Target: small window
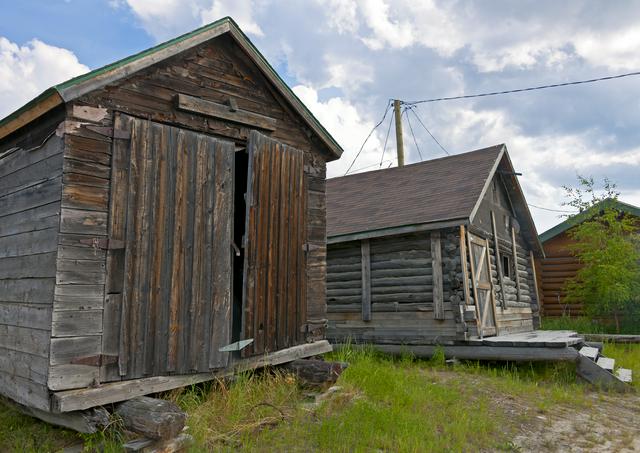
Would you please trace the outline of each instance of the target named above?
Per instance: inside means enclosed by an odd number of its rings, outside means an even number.
[[[503,276],[506,277],[511,277],[511,268],[510,257],[507,255],[502,255],[502,266]]]

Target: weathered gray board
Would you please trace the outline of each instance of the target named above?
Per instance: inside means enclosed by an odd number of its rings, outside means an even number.
[[[62,188],[62,165],[63,139],[55,133],[55,126],[51,126],[45,140],[37,134],[22,141],[22,145],[0,158],[0,392],[23,405],[44,411],[49,410],[49,397],[47,386],[52,308],[56,273],[56,257],[60,204]]]

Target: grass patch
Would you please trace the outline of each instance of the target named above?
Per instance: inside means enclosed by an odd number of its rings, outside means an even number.
[[[408,352],[394,358],[376,352],[372,349],[344,348],[329,355],[328,359],[349,362],[350,366],[344,371],[337,384],[340,390],[325,397],[322,402],[316,403],[317,389],[304,388],[293,376],[276,370],[245,373],[231,383],[218,381],[165,393],[163,397],[177,402],[188,414],[189,431],[194,437],[193,452],[218,451],[349,451],[475,451],[518,450],[512,442],[515,435],[537,415],[555,413],[559,407],[590,411],[598,401],[592,388],[576,382],[575,369],[571,364],[545,363],[507,363],[465,362],[452,366],[445,365],[443,354],[437,352],[431,360],[417,360]],[[85,436],[47,425],[0,404],[0,451],[56,451],[84,440],[87,451],[119,451],[114,432]],[[636,376],[640,376],[640,345],[606,344],[604,354],[616,359],[619,365],[633,369]]]
[[[632,335],[640,333],[640,318],[636,314],[620,320],[620,332],[616,332],[615,326],[611,320],[599,320],[584,316],[565,316],[554,318],[542,318],[541,330],[571,330],[579,333],[602,334],[630,334]]]
[[[632,384],[636,389],[640,389],[640,344],[626,344],[604,343],[603,354],[607,357],[615,359],[617,367],[627,368],[632,370],[632,375],[633,379]]]

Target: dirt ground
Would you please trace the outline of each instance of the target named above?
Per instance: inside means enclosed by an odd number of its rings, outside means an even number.
[[[531,407],[526,402],[504,401],[500,403],[503,407],[526,421],[520,425],[512,444],[514,450],[524,452],[640,452],[640,396],[636,394],[604,394],[595,392],[588,397],[593,401],[591,407],[580,408],[557,406],[551,411],[547,411],[543,414]]]

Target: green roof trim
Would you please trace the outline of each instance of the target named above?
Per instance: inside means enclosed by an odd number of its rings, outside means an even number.
[[[598,203],[587,210],[571,216],[561,223],[540,234],[539,237],[541,242],[543,243],[553,238],[575,226],[583,222],[595,214],[595,212],[603,209],[612,208],[618,211],[623,212],[640,218],[640,208],[636,206],[628,204],[612,198],[608,198]]]
[[[220,35],[228,32],[250,53],[250,57],[258,60],[258,65],[283,93],[292,103],[295,110],[303,116],[323,139],[332,152],[338,157],[342,154],[343,150],[337,142],[291,89],[231,17],[225,17],[192,31],[160,44],[73,78],[49,88],[32,100],[4,118],[0,120],[0,128],[1,128],[36,106],[49,97],[57,93],[65,103],[77,97],[77,90],[72,89],[96,78],[152,55],[219,27],[228,24],[228,29],[221,31]]]

